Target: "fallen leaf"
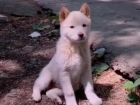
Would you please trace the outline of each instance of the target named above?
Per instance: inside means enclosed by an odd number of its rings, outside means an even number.
[[[95,64],[92,68],[92,72],[99,73],[100,73],[108,69],[109,67],[110,66],[106,63],[98,63],[100,64]]]
[[[140,78],[136,79],[136,81],[134,83],[134,87],[136,87],[140,85]]]
[[[123,87],[128,91],[132,91],[133,89],[133,82],[131,81],[126,81]]]
[[[106,49],[104,48],[99,48],[101,49],[97,49],[97,50],[93,52],[93,55],[97,56],[99,58],[103,57],[103,56],[105,53]]]

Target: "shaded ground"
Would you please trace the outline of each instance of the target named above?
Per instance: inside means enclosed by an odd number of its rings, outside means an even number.
[[[47,33],[51,31],[53,29],[47,29],[46,29],[41,32],[42,36],[37,38],[33,38],[29,37],[29,34],[33,32],[33,30],[32,26],[36,23],[47,18],[47,17],[43,15],[44,16],[33,17],[35,18],[27,17],[11,17],[11,22],[7,23],[2,23],[0,26],[0,52],[0,105],[57,105],[57,103],[53,102],[50,100],[43,94],[43,98],[40,103],[35,103],[32,99],[31,97],[33,84],[39,73],[42,67],[48,63],[54,53],[55,49],[56,40],[57,40],[59,36],[58,32],[54,33],[57,34],[52,36],[54,37],[49,37]],[[104,105],[121,105],[131,105],[130,103],[126,101],[126,99],[127,95],[122,86],[125,80],[111,70],[107,71],[106,71],[100,76],[94,76],[96,94],[97,93],[104,101]],[[75,94],[77,94],[77,98],[79,103],[79,105],[89,105],[89,104],[84,95],[82,89],[81,89]],[[51,28],[52,28],[52,25],[50,21],[49,21],[44,24],[51,25]]]
[[[73,0],[35,0],[35,1],[39,2],[37,3],[45,8],[51,7],[56,13],[58,13],[61,7],[64,6],[68,8],[70,10],[79,10],[81,5],[86,2],[87,4],[88,2],[91,11],[92,27],[92,31],[94,42],[95,42],[97,47],[101,46],[105,46],[111,54],[110,55],[110,59],[108,59],[108,62],[112,64],[114,70],[118,70],[124,73],[125,74],[129,74],[130,77],[136,77],[136,74],[139,74],[140,69],[140,45],[140,24],[140,0],[85,0],[78,0],[73,2]]]

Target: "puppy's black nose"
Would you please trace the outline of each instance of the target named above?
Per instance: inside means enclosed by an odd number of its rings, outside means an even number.
[[[83,33],[79,33],[78,36],[81,38],[83,38],[84,34]]]

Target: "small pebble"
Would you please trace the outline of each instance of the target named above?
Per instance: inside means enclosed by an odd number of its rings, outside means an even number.
[[[29,35],[29,36],[33,38],[41,36],[42,35],[38,32],[34,32]]]

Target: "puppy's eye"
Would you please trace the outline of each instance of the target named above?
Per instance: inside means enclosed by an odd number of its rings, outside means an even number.
[[[70,26],[70,28],[74,28],[74,26]]]
[[[85,27],[88,25],[84,24],[81,26]]]

